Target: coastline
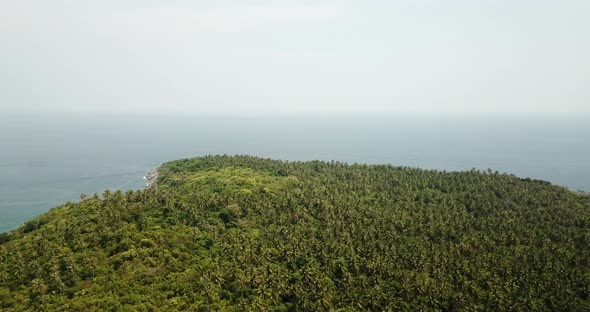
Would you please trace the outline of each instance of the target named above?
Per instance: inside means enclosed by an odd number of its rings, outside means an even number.
[[[158,169],[152,169],[149,173],[144,176],[144,178],[147,182],[145,187],[143,188],[146,189],[153,189],[155,188],[157,184],[157,180],[159,176],[159,174]]]

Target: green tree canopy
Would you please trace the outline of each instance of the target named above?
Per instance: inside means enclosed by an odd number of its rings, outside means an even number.
[[[82,201],[57,207],[11,232],[0,235],[0,310],[159,311],[180,310],[367,311],[582,311],[590,309],[590,198],[544,182],[491,171],[444,172],[386,165],[347,164],[336,162],[288,162],[245,156],[209,156],[163,163],[155,188],[137,191],[104,191],[102,196],[81,196]]]

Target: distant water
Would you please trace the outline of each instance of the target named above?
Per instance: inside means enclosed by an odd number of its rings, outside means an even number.
[[[179,116],[129,115],[6,115],[0,116],[0,232],[9,230],[61,203],[78,200],[81,193],[101,193],[105,189],[141,189],[144,184],[143,176],[151,169],[168,160],[211,154],[247,154],[287,160],[337,160],[349,162],[379,163],[445,170],[491,169],[544,180],[576,190],[590,191],[590,116],[556,115],[515,115],[505,116],[388,114],[384,115],[200,115]]]

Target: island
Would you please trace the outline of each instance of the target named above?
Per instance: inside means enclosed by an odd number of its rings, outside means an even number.
[[[544,181],[519,178],[513,175],[480,170],[449,172],[388,165],[347,164],[335,161],[285,161],[246,156],[217,155],[170,161],[146,176],[149,187],[135,191],[108,190],[54,208],[13,231],[0,235],[0,311],[419,311],[584,311],[590,309],[590,198]]]

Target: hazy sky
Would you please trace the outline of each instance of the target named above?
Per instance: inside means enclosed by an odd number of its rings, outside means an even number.
[[[0,112],[56,111],[95,112],[227,112],[355,111],[453,112],[590,112],[590,0],[369,0],[347,1],[214,0],[208,1],[168,0],[96,0],[0,0]]]

